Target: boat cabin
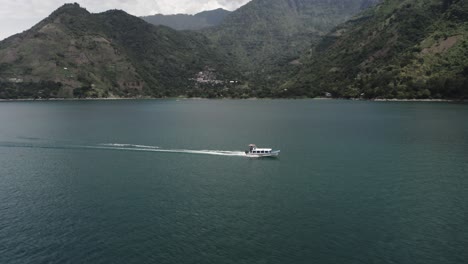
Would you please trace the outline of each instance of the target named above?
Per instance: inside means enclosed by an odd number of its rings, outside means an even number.
[[[257,146],[253,144],[250,144],[249,146],[249,150],[245,152],[247,153],[245,154],[270,154],[272,153],[272,149],[264,148],[257,148]]]

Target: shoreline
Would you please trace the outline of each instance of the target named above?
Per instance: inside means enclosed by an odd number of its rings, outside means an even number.
[[[468,100],[462,99],[454,100],[456,99],[372,99],[368,101],[383,102],[468,102]]]
[[[359,101],[382,102],[449,102],[468,103],[468,99],[391,99],[385,98],[371,99],[353,98],[349,99],[345,98],[328,98],[324,97],[308,98],[260,98],[253,97],[249,98],[214,98],[192,97],[167,97],[161,98],[145,97],[123,98],[116,98],[110,97],[112,98],[50,98],[46,99],[42,98],[35,99],[33,98],[11,99],[0,99],[0,103],[3,102],[22,102],[45,101],[109,101],[132,100],[340,100]]]

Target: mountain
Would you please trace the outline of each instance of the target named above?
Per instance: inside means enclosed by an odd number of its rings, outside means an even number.
[[[211,46],[207,38],[200,34],[189,32],[179,32],[164,26],[155,26],[119,10],[113,10],[98,14],[92,14],[77,4],[66,4],[29,30],[0,42],[0,98],[37,97],[111,97],[150,96],[157,97],[187,94],[198,84],[194,80],[201,72],[209,70],[212,79],[227,77],[233,71],[225,64],[226,58]]]
[[[228,54],[232,55],[232,59],[238,62],[239,66],[249,71],[262,71],[280,65],[286,65],[296,59],[337,25],[347,20],[362,10],[378,2],[378,0],[254,0],[240,8],[227,17],[219,26],[205,30],[205,34]]]
[[[385,1],[336,28],[321,41],[305,61],[298,73],[282,86],[283,96],[322,96],[327,92],[336,97],[395,98],[468,98],[468,3],[464,0],[385,0]]]
[[[237,97],[313,97],[327,95],[350,98],[468,98],[468,5],[465,0],[362,0],[254,0],[229,15],[217,26],[197,31],[177,31],[165,26],[155,26],[119,10],[113,10],[94,15],[76,4],[66,4],[29,30],[0,42],[0,98],[101,97],[162,97],[166,96]]]
[[[172,28],[178,30],[198,30],[215,26],[219,25],[231,12],[220,8],[215,10],[207,11],[202,12],[194,15],[181,14],[171,15],[166,15],[158,14],[150,16],[145,16],[141,18],[149,23],[156,25],[164,25]]]

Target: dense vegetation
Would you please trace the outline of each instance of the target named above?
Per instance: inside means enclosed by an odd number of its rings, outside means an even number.
[[[60,89],[62,88],[62,84],[54,82],[46,81],[39,82],[18,83],[6,82],[0,82],[0,99],[42,99],[59,98]]]
[[[327,92],[336,97],[367,98],[450,98],[455,99],[468,98],[468,2],[461,0],[387,0],[337,28],[323,39],[317,47],[311,52],[306,64],[290,81],[284,84],[283,89],[285,96],[322,96]]]
[[[254,0],[232,13],[217,27],[204,30],[205,34],[230,57],[232,62],[237,64],[238,68],[242,70],[252,89],[269,89],[273,86],[298,65],[296,60],[306,51],[337,25],[345,21],[365,8],[378,2],[377,0]]]
[[[98,14],[92,14],[75,4],[64,5],[31,29],[0,42],[0,98],[111,97],[173,97],[177,96],[217,98],[222,97],[306,97],[329,96],[345,98],[439,98],[461,99],[468,97],[468,5],[466,0],[381,0],[351,0],[254,0],[221,20],[211,21],[220,25],[201,31],[177,31],[165,26],[155,26],[122,11],[113,10]],[[200,15],[212,19],[217,16],[207,12]]]
[[[170,27],[177,30],[198,30],[207,28],[219,25],[231,12],[223,9],[215,9],[217,10],[206,11],[193,15],[182,14],[170,15],[166,15],[158,14],[150,16],[145,16],[141,18],[149,23],[156,25],[162,25]]]
[[[62,83],[60,95],[64,97],[139,97],[144,96],[159,97],[184,95],[196,85],[193,79],[197,73],[207,68],[213,69],[220,80],[229,79],[237,72],[231,69],[223,55],[210,45],[209,40],[201,34],[190,32],[179,32],[164,26],[154,26],[136,17],[129,15],[122,11],[114,10],[98,14],[91,14],[76,4],[67,4],[57,10],[50,16],[28,31],[0,42],[0,80],[6,82],[14,77],[25,83],[44,81]],[[10,96],[12,92],[3,96]]]

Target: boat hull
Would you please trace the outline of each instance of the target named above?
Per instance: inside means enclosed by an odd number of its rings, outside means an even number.
[[[254,153],[246,152],[246,156],[254,158],[270,157],[274,158],[279,156],[280,152],[280,150],[275,150],[277,151],[273,151],[270,153]]]

